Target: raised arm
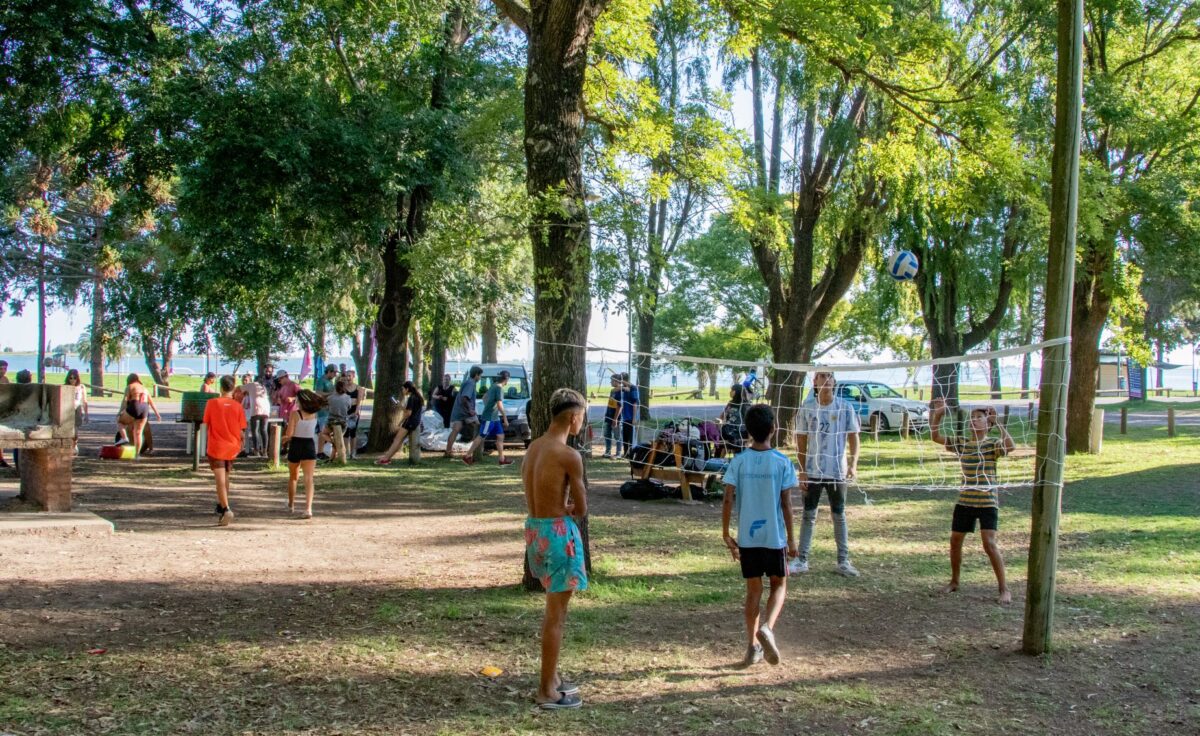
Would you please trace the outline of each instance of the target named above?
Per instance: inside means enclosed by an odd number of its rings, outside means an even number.
[[[1006,455],[1015,450],[1015,443],[1009,432],[1003,423],[998,422],[996,411],[993,407],[989,407],[989,424],[999,429],[1003,448]]]
[[[930,403],[930,407],[931,413],[929,423],[932,441],[943,446],[947,445],[947,440],[940,430],[941,425],[941,421],[945,414],[946,406],[945,398],[935,398]]]

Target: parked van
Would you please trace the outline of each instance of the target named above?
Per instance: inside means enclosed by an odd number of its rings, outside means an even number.
[[[520,444],[528,448],[531,441],[531,433],[525,409],[531,396],[531,388],[530,377],[522,364],[485,363],[480,365],[484,372],[477,382],[476,408],[479,413],[483,412],[483,398],[502,370],[509,372],[509,378],[503,392],[503,404],[509,423],[505,435],[506,444]]]

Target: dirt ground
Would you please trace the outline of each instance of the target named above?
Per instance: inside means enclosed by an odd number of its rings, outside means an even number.
[[[1104,580],[1066,569],[1060,584],[1060,653],[1049,659],[1018,654],[1024,598],[1023,552],[1009,556],[1015,605],[997,607],[986,574],[974,575],[951,599],[934,594],[943,560],[908,563],[922,575],[913,579],[894,555],[930,556],[915,540],[910,511],[880,505],[869,523],[860,507],[850,513],[864,578],[848,582],[829,574],[830,558],[814,561],[823,571],[795,583],[778,632],[786,663],[742,672],[729,666],[741,656],[740,582],[730,570],[724,599],[709,599],[687,587],[670,599],[676,579],[652,558],[688,560],[698,545],[719,545],[719,505],[634,504],[618,498],[619,470],[596,464],[592,489],[593,555],[625,562],[605,568],[618,589],[626,566],[655,582],[624,599],[600,590],[582,604],[566,668],[586,683],[589,715],[551,722],[531,713],[538,607],[513,591],[523,554],[519,470],[490,467],[466,470],[477,483],[467,495],[443,499],[420,482],[451,472],[450,462],[429,455],[419,473],[402,468],[319,472],[315,519],[298,521],[285,509],[285,475],[256,460],[240,461],[233,480],[234,525],[216,528],[210,474],[190,471],[177,425],[156,425],[157,454],[134,463],[101,462],[90,457],[109,430],[101,424],[85,429],[75,470],[78,504],[114,522],[115,535],[48,534],[0,537],[0,655],[25,658],[0,684],[27,681],[55,691],[52,698],[29,688],[20,696],[62,716],[60,727],[0,706],[0,732],[416,733],[506,732],[520,730],[625,733],[1200,733],[1200,674],[1194,641],[1200,609],[1195,599],[1130,597],[1137,621],[1117,627],[1088,601],[1113,592]],[[135,690],[181,679],[199,688],[207,676],[236,691],[269,686],[271,695],[222,707],[200,695],[186,697],[207,720],[191,722],[171,712],[141,728],[103,700],[115,685],[88,681],[92,661],[122,653],[134,664],[105,675]],[[672,539],[625,538],[626,524],[678,531]],[[344,640],[387,640],[390,652],[347,650]],[[506,676],[491,682],[475,675],[484,662],[502,666]],[[1024,550],[1028,533],[1006,534],[1006,549]],[[76,663],[56,675],[41,657]],[[210,653],[190,654],[197,644],[225,657],[214,664]],[[16,490],[13,477],[3,476],[0,492]]]

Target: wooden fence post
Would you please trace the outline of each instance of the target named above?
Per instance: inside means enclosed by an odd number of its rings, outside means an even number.
[[[1128,407],[1122,406],[1120,410],[1120,434],[1125,435],[1128,431]]]
[[[278,424],[271,424],[268,429],[269,438],[268,441],[268,453],[269,467],[275,469],[280,466],[281,440],[282,432],[282,427]]]
[[[1167,425],[1168,437],[1176,437],[1175,407],[1168,407],[1167,412]]]
[[[902,411],[901,420],[900,433],[901,439],[908,439],[910,432],[910,420],[908,411],[906,409]]]

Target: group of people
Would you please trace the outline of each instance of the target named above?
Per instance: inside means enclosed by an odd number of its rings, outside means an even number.
[[[206,402],[203,421],[207,434],[207,457],[216,485],[218,525],[226,526],[234,520],[229,500],[229,480],[235,459],[251,454],[265,455],[268,441],[267,427],[273,408],[284,423],[282,441],[288,465],[287,507],[289,512],[297,513],[296,497],[301,473],[304,479],[305,503],[298,516],[304,519],[312,519],[315,490],[315,468],[318,460],[335,460],[356,456],[357,430],[365,397],[363,389],[357,384],[355,370],[329,364],[315,381],[312,390],[302,388],[284,371],[277,372],[268,364],[260,376],[242,375],[241,384],[231,375],[206,377],[204,386],[213,386],[217,395]],[[323,450],[326,444],[332,445],[334,456],[327,455]],[[205,393],[214,393],[213,389],[201,388]]]
[[[636,442],[636,426],[641,400],[637,385],[630,382],[630,374],[626,372],[614,373],[610,378],[610,390],[604,416],[603,436],[605,444],[605,450],[602,456],[607,459],[618,458],[628,458]]]
[[[860,422],[854,406],[835,395],[836,380],[832,372],[815,373],[812,396],[800,408],[795,427],[797,464],[771,445],[777,431],[776,416],[768,404],[736,402],[740,428],[749,444],[729,461],[723,476],[722,538],[733,559],[738,562],[747,589],[743,611],[747,646],[742,664],[748,667],[763,661],[777,665],[783,657],[773,633],[785,601],[788,575],[809,572],[809,556],[820,498],[826,496],[833,518],[838,574],[856,578],[860,572],[851,564],[845,510],[847,484],[857,478]],[[551,399],[552,422],[547,432],[531,444],[522,469],[528,516],[525,524],[526,560],[547,593],[541,635],[541,671],[535,701],[548,710],[578,708],[583,704],[579,686],[562,680],[557,668],[568,604],[573,593],[588,588],[587,572],[579,523],[588,511],[581,456],[566,445],[569,437],[578,433],[587,417],[584,398],[570,389],[560,389]],[[991,406],[971,409],[965,436],[947,436],[940,431],[947,403],[940,398],[931,402],[931,439],[959,458],[963,480],[951,521],[950,552],[951,580],[942,590],[950,594],[958,590],[964,539],[978,528],[998,585],[998,603],[1011,603],[1003,559],[997,541],[999,514],[997,460],[1015,450],[1015,443]],[[794,529],[793,495],[799,493],[803,509],[799,540]],[[769,587],[765,609],[762,603],[765,576]]]

